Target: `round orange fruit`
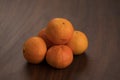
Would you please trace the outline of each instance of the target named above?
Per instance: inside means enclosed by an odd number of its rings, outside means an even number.
[[[41,30],[38,34],[38,36],[43,38],[46,43],[47,47],[47,49],[54,45],[51,41],[47,38],[45,30],[47,29],[45,28]]]
[[[47,25],[46,30],[46,34],[49,40],[55,44],[66,44],[71,38],[73,34],[74,30],[73,26],[70,21],[66,20],[68,19],[60,18],[55,18],[51,20]]]
[[[64,45],[58,45],[54,46],[50,48],[49,49],[46,55],[46,60],[48,64],[55,68],[62,69],[67,67],[72,63],[73,59],[73,55],[72,51],[68,46]]]
[[[74,31],[73,37],[72,38],[67,44],[72,50],[75,55],[79,55],[83,53],[88,47],[88,40],[86,35],[85,34],[85,33],[78,31]]]
[[[44,58],[46,53],[46,49],[47,50],[45,41],[41,38],[39,37],[32,37],[27,40],[26,41],[24,44],[23,49],[23,54],[25,59],[30,63],[37,64],[41,62]]]

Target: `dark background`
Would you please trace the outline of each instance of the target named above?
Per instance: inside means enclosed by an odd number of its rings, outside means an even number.
[[[0,0],[0,80],[120,80],[120,26],[120,0]],[[22,51],[22,47],[25,40],[32,36],[33,36],[37,35],[40,30],[44,27],[45,27],[49,20],[56,17],[61,17],[69,19],[73,24],[75,28],[76,29],[82,31],[87,34],[89,41],[89,47],[85,53],[86,54],[84,54],[80,56],[75,56],[73,63],[67,68],[62,70],[58,70],[51,67],[44,61],[44,62],[38,65],[36,65],[28,64],[24,58],[23,59]]]

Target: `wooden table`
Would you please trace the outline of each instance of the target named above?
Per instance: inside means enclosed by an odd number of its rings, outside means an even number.
[[[120,0],[0,0],[0,80],[120,80],[120,26]],[[25,40],[32,36],[33,36],[37,35],[40,30],[44,27],[45,27],[49,20],[56,17],[61,17],[69,19],[73,24],[75,28],[76,29],[82,31],[87,34],[89,41],[89,47],[85,53],[86,54],[84,54],[80,56],[75,56],[74,59],[73,63],[67,68],[62,70],[55,69],[49,66],[45,61],[42,63],[38,65],[28,64],[24,58],[23,59],[22,48],[23,44]]]

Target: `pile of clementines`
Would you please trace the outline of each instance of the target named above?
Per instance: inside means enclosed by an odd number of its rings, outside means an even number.
[[[74,28],[70,21],[66,20],[68,19],[60,18],[55,18],[51,20],[50,20],[45,28],[40,31],[37,36],[32,37],[25,41],[23,48],[23,54],[25,59],[30,63],[37,64],[41,62],[45,59],[48,64],[55,68],[61,69],[65,68],[71,64],[73,60],[73,55],[79,55],[81,54],[87,49],[88,45],[88,40],[86,35],[82,32],[74,30]]]

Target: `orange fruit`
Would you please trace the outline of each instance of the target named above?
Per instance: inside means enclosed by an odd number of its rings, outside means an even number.
[[[60,18],[55,18],[51,20],[47,25],[46,30],[46,34],[49,40],[55,44],[66,44],[71,38],[73,34],[74,30],[73,26],[70,21],[66,20],[68,19]]]
[[[50,48],[49,49],[46,55],[46,60],[48,64],[55,68],[62,69],[67,67],[72,63],[73,59],[73,55],[72,51],[68,46],[64,45],[58,45],[54,46]]]
[[[46,43],[47,47],[48,48],[49,48],[53,45],[55,45],[47,38],[45,30],[47,29],[45,28],[43,28],[38,34],[39,37],[43,38]]]
[[[44,58],[46,53],[46,44],[44,40],[42,38],[38,37],[33,37],[29,38],[29,39],[25,41],[23,48],[23,53],[24,57],[27,61],[31,63],[36,64],[40,63]]]
[[[73,37],[72,38],[67,44],[72,50],[75,55],[79,55],[83,53],[88,47],[88,40],[86,35],[82,32],[78,31],[74,31]]]

